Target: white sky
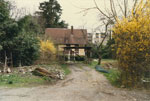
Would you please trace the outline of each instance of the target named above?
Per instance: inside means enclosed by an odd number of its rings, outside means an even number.
[[[83,28],[83,27],[87,29],[89,30],[87,31],[89,31],[94,28],[96,28],[99,24],[100,26],[100,22],[98,18],[99,18],[99,12],[97,10],[93,10],[89,11],[84,17],[84,13],[80,13],[83,9],[84,8],[88,8],[93,7],[95,6],[93,0],[57,0],[60,4],[63,10],[62,15],[62,20],[65,20],[69,25],[70,26],[74,25],[74,28]],[[47,0],[7,0],[10,1],[15,1],[17,8],[24,8],[26,9],[28,13],[32,14],[36,11],[38,10],[39,4],[39,3],[45,1],[49,1]],[[97,3],[100,9],[102,9],[105,13],[106,8],[110,8],[109,0],[96,0]],[[123,1],[122,3],[123,0],[120,0],[119,1],[122,5]],[[129,0],[129,5],[131,4],[132,0],[131,1]],[[117,2],[115,0],[113,1]],[[116,4],[115,6],[117,6]]]
[[[89,30],[93,28],[97,27],[97,26],[99,23],[98,18],[98,14],[97,10],[93,10],[89,12],[88,11],[88,15],[87,13],[85,17],[84,14],[85,13],[80,13],[82,10],[82,8],[86,8],[93,7],[94,5],[94,4],[93,0],[58,0],[58,1],[62,7],[63,11],[62,16],[61,16],[63,20],[65,20],[70,26],[73,25],[75,29],[76,28],[83,28],[83,26]],[[39,3],[45,1],[49,1],[47,0],[8,0],[11,1],[15,1],[17,8],[25,8],[27,11],[28,12],[32,14],[34,12],[38,10],[39,4]],[[101,3],[99,6],[102,8],[104,8],[104,3]],[[98,1],[100,0],[98,0],[96,0]],[[101,0],[102,1],[104,0]]]

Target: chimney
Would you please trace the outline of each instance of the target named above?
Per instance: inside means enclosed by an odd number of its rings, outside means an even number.
[[[71,34],[73,34],[73,26],[71,26]]]

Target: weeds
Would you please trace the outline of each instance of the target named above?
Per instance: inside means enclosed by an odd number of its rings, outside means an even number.
[[[109,73],[103,73],[104,75],[109,81],[112,85],[117,86],[119,87],[120,85],[119,81],[120,75],[120,74],[119,70],[115,69],[111,69],[110,68]]]
[[[120,75],[120,71],[118,69],[114,68],[113,68],[109,70],[109,73],[102,73],[109,81],[112,85],[120,87],[118,86],[120,86],[119,79]],[[102,63],[101,66],[103,67],[105,63],[113,63],[111,64],[116,63],[116,60],[108,59],[107,59],[102,59]],[[93,62],[89,65],[91,68],[95,68],[96,64],[97,66],[98,61],[91,61]],[[101,73],[101,72],[100,71],[100,73]]]
[[[33,76],[30,76],[26,74],[27,75],[15,74],[6,74],[8,75],[4,74],[6,75],[0,75],[0,86],[15,87],[30,86],[37,84],[35,85],[40,84],[41,84],[45,82],[45,80],[41,78]]]
[[[61,64],[61,66],[64,71],[65,75],[69,75],[71,72],[69,68],[68,69],[67,64]]]

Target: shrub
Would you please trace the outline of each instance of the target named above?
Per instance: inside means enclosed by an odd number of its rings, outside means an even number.
[[[19,66],[20,62],[22,66],[27,65],[31,65],[33,64],[35,60],[37,60],[40,55],[40,51],[39,50],[40,46],[40,42],[38,38],[34,36],[28,35],[21,35],[23,36],[19,36],[15,39],[14,43],[14,47],[12,51],[13,53],[13,62],[14,66]]]
[[[55,60],[56,49],[54,45],[51,41],[47,40],[45,41],[41,40],[40,43],[40,56],[41,54],[39,61],[39,63],[46,63],[46,64],[52,61],[53,60]]]
[[[0,44],[0,50],[2,50],[2,46]]]
[[[36,36],[39,32],[37,23],[34,22],[31,16],[25,16],[20,19],[17,19],[17,21],[14,19],[10,17],[10,9],[11,5],[8,1],[4,0],[0,0],[0,37],[0,51],[1,59],[0,61],[5,61],[5,56],[6,54],[7,58],[11,58],[11,55],[9,54],[12,54],[13,61],[13,65],[16,66],[17,66],[21,63],[23,65],[30,65],[38,58],[39,52],[39,41]]]
[[[119,81],[120,76],[120,72],[116,69],[111,69],[110,68],[109,73],[103,73],[105,77],[106,75],[106,77],[110,82],[112,85],[116,86],[120,86]]]
[[[73,61],[73,60],[78,61],[84,61],[85,60],[85,56],[70,56],[70,60]],[[66,62],[67,60],[68,62],[68,56],[67,55],[63,57],[62,55],[63,60],[64,58]]]
[[[115,52],[115,50],[113,46],[115,43],[114,39],[109,39],[106,45],[104,47],[103,45],[101,50],[102,56],[102,58],[105,59],[112,59],[113,58],[114,59],[116,57]]]
[[[111,59],[116,57],[115,52],[115,50],[113,46],[115,43],[114,39],[109,39],[106,45],[103,45],[100,50],[101,50],[100,53],[103,59]],[[99,52],[98,45],[94,44],[90,44],[92,48],[91,52],[92,50],[92,58],[96,58],[95,59],[99,58],[98,55],[99,57]]]
[[[23,27],[19,28],[19,21],[17,22],[11,19],[6,21],[7,24],[4,24],[4,26],[0,26],[4,33],[0,36],[0,43],[2,47],[1,51],[0,49],[1,61],[5,62],[5,53],[8,58],[11,58],[10,54],[12,53],[13,63],[14,66],[19,66],[19,64],[24,65],[29,65],[33,64],[36,59],[38,58],[39,54],[39,40],[35,35],[33,31],[29,32]]]
[[[56,53],[56,48],[55,48],[53,43],[52,42],[48,40],[44,41],[41,40],[40,44],[41,48],[40,47],[41,52],[45,53],[54,54]]]
[[[136,8],[136,12],[132,12],[131,16],[122,19],[117,22],[113,30],[114,30],[115,46],[116,44],[117,50],[117,58],[119,63],[119,67],[121,71],[121,82],[123,85],[132,87],[142,83],[142,79],[146,71],[150,69],[150,46],[150,5],[150,1],[148,0],[145,2],[142,0],[141,1],[137,6]]]

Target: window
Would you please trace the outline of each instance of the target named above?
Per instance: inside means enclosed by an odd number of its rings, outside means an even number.
[[[75,50],[75,54],[79,54],[79,47],[78,49],[79,45],[75,45],[75,47],[77,47]]]
[[[70,47],[70,45],[68,44],[65,46]]]
[[[96,33],[96,38],[99,38],[99,33]]]
[[[101,33],[101,38],[104,38],[105,37],[105,33]]]

